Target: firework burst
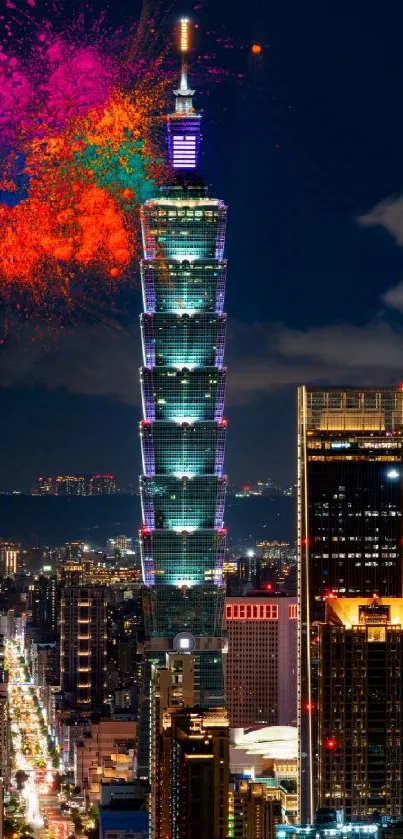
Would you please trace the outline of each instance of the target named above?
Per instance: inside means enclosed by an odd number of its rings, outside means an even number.
[[[147,17],[145,5],[138,25],[132,23],[123,29],[107,30],[104,16],[94,22],[94,16],[82,12],[67,26],[56,26],[57,14],[43,20],[36,13],[34,0],[20,0],[19,4],[6,0],[9,16],[3,18],[3,36],[0,45],[0,295],[7,306],[12,301],[53,308],[71,305],[77,283],[82,295],[86,282],[102,282],[104,287],[114,288],[127,280],[138,253],[138,205],[152,195],[165,170],[158,142],[158,114],[163,112],[171,77],[164,48],[160,48],[152,20]]]

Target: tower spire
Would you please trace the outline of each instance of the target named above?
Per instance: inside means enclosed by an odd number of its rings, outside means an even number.
[[[195,92],[189,87],[188,74],[188,62],[187,57],[191,47],[190,34],[190,20],[185,17],[180,19],[179,26],[179,49],[182,57],[180,81],[179,87],[174,90],[175,100],[175,112],[168,116],[168,143],[169,159],[171,167],[176,170],[193,170],[197,168],[198,155],[201,136],[200,129],[201,115],[195,112],[192,99]]]
[[[181,69],[180,85],[174,92],[176,100],[175,103],[175,113],[189,113],[193,111],[192,97],[196,91],[189,89],[188,76],[188,63],[187,58],[190,48],[190,22],[188,18],[181,18],[180,23],[180,35],[179,48],[182,56]]]

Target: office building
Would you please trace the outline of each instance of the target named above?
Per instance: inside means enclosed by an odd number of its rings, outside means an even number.
[[[86,551],[86,547],[83,541],[78,540],[74,541],[66,542],[62,550],[64,555],[64,560],[68,563],[81,562],[84,558],[84,554]]]
[[[145,810],[145,802],[147,794],[147,788],[143,788],[138,782],[128,782],[102,781],[100,787],[99,828],[101,839],[149,839],[149,819],[148,814]]]
[[[381,596],[400,596],[402,592],[402,474],[403,390],[399,388],[372,388],[326,389],[300,387],[298,398],[298,510],[299,596],[300,602],[299,653],[300,803],[300,819],[312,823],[318,800],[318,759],[317,632],[313,624],[324,619],[325,601],[329,594],[345,597],[370,596],[374,591]]]
[[[108,556],[113,556],[124,557],[128,553],[134,553],[133,544],[133,539],[130,537],[124,535],[120,535],[113,538],[109,538],[107,541],[107,548]]]
[[[318,626],[319,638],[318,733],[319,755],[318,789],[320,806],[343,810],[347,821],[364,820],[376,812],[384,816],[400,816],[403,812],[403,754],[401,742],[401,731],[403,715],[403,598],[381,598],[374,595],[370,598],[328,598],[326,605],[326,620]]]
[[[85,795],[91,798],[95,802],[99,802],[102,781],[108,780],[123,781],[133,780],[135,753],[135,746],[137,734],[137,724],[133,715],[121,713],[117,718],[103,718],[91,721],[81,737],[74,743],[74,777],[75,783]]]
[[[37,478],[37,483],[33,495],[72,496],[109,495],[117,493],[116,476],[108,474],[97,474],[93,475],[71,475],[41,476]]]
[[[117,492],[116,476],[109,474],[97,474],[92,476],[91,476],[88,482],[88,495],[115,495]]]
[[[194,708],[167,708],[163,714],[163,731],[161,737],[158,783],[163,789],[163,807],[157,812],[155,833],[150,833],[153,838],[163,839],[167,836],[177,839],[210,839],[214,837],[226,837],[228,833],[229,776],[228,761],[229,727],[227,712],[224,708],[206,709]]]
[[[85,713],[101,709],[105,698],[106,674],[107,610],[105,587],[97,586],[89,587],[71,586],[63,589],[61,603],[60,636],[60,678],[61,688],[64,693],[66,707],[74,708]]]
[[[171,830],[171,782],[165,774],[167,768],[166,763],[170,756],[166,754],[167,743],[163,736],[164,732],[164,713],[166,709],[193,708],[195,699],[195,685],[194,658],[191,654],[169,653],[166,656],[165,666],[154,665],[152,669],[150,705],[151,714],[150,727],[150,834],[151,839],[164,839],[166,833]]]
[[[0,540],[0,574],[4,577],[13,577],[22,570],[21,563],[21,546],[18,544],[4,540]]]
[[[28,602],[32,615],[32,623],[34,627],[39,629],[44,632],[57,632],[58,628],[58,622],[60,611],[60,605],[61,589],[57,579],[56,575],[48,576],[41,574],[29,584],[28,595]]]
[[[59,568],[60,581],[62,587],[76,587],[82,585],[84,581],[84,568],[82,562],[69,560],[62,564]]]
[[[195,109],[184,60],[179,87],[175,92],[175,112],[168,117],[168,144],[170,176],[157,197],[147,201],[141,210],[144,257],[141,264],[141,273],[144,308],[141,325],[144,364],[141,371],[143,418],[140,427],[143,467],[140,485],[143,521],[140,537],[143,577],[146,589],[145,608],[148,660],[164,661],[166,653],[175,649],[193,651],[197,673],[197,703],[204,707],[223,705],[222,630],[224,595],[222,570],[225,552],[226,532],[223,526],[225,487],[223,468],[226,422],[223,418],[226,371],[223,365],[226,319],[223,309],[226,269],[224,251],[227,208],[221,200],[209,198],[206,187],[197,173],[201,116]],[[181,21],[181,46],[185,60],[188,47],[188,21]]]
[[[225,598],[225,617],[228,645],[225,657],[226,695],[231,727],[245,728],[257,725],[289,726],[296,725],[297,715],[297,598],[278,596],[264,591],[250,591],[247,596]]]
[[[83,475],[60,475],[56,476],[37,477],[37,485],[34,493],[38,495],[49,495],[64,496],[69,495],[78,496],[82,496],[86,495],[86,477]]]
[[[228,838],[233,839],[275,839],[276,825],[283,823],[283,812],[280,789],[261,783],[255,783],[243,778],[231,778],[229,798],[229,821]],[[285,789],[282,796],[286,795]]]
[[[123,589],[128,588],[138,589],[141,583],[141,574],[140,570],[136,568],[99,566],[92,566],[90,569],[83,568],[82,577],[84,584],[94,584]]]

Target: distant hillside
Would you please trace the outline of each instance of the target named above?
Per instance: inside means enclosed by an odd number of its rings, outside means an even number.
[[[123,534],[136,537],[141,523],[140,499],[136,496],[62,497],[16,496],[0,496],[0,538],[7,538],[21,542],[23,546],[46,545],[59,545],[66,541],[80,539],[89,543],[94,547],[104,547],[108,538]],[[228,495],[226,507],[225,520],[230,542],[237,546],[251,544],[260,539],[294,539],[294,499],[282,496],[267,498],[260,497],[240,499]]]

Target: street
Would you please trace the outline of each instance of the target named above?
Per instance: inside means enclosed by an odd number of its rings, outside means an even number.
[[[38,839],[65,839],[74,830],[69,816],[61,813],[58,797],[55,790],[55,783],[58,767],[58,758],[50,737],[43,712],[35,689],[20,658],[20,651],[16,642],[8,642],[6,646],[6,666],[9,676],[9,704],[13,753],[12,768],[13,783],[15,778],[15,773],[22,770],[28,778],[22,777],[19,792],[24,811],[25,822],[35,831]]]

